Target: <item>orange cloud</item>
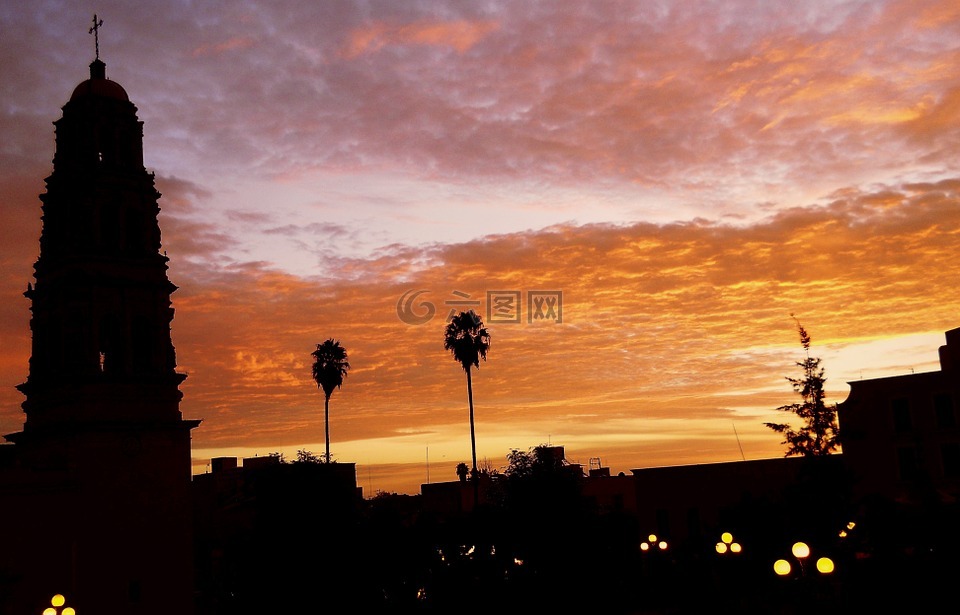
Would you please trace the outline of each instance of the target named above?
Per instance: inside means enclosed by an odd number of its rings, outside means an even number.
[[[790,313],[797,313],[814,336],[814,347],[951,329],[959,324],[954,281],[960,273],[960,178],[941,182],[838,192],[829,204],[787,210],[751,226],[714,223],[557,225],[540,231],[490,236],[465,243],[418,248],[396,245],[373,259],[343,259],[339,277],[307,278],[279,272],[257,262],[218,266],[196,248],[220,249],[216,228],[185,224],[175,211],[167,215],[165,241],[171,253],[171,279],[175,283],[173,332],[180,370],[186,374],[183,416],[204,419],[194,436],[195,451],[269,451],[323,442],[322,397],[310,377],[310,352],[326,337],[337,337],[349,352],[353,370],[331,401],[332,446],[339,458],[363,465],[394,464],[391,475],[409,459],[404,481],[389,488],[412,491],[423,478],[418,459],[426,445],[436,452],[435,472],[466,458],[465,382],[462,370],[442,349],[443,320],[459,290],[475,300],[492,333],[492,350],[475,375],[479,454],[498,465],[510,447],[525,448],[549,440],[566,445],[571,455],[601,456],[626,466],[737,459],[731,434],[733,422],[750,457],[780,455],[779,439],[761,426],[792,394],[782,376],[791,373],[798,351]],[[4,393],[1,419],[10,433],[22,419],[13,385],[23,380],[26,368],[26,299],[19,299],[24,312],[4,326],[20,343],[4,345],[0,364]],[[536,290],[563,291],[563,323],[527,322],[529,292]],[[397,301],[412,287],[430,291],[420,299],[434,303],[436,315],[424,325],[408,325],[397,316]],[[487,290],[517,290],[523,315],[519,324],[491,324]],[[846,394],[842,379],[830,381],[835,402]],[[323,235],[331,230],[321,224],[310,229]],[[399,457],[380,459],[386,449]]]
[[[299,278],[256,265],[213,271],[189,264],[177,266],[174,332],[181,369],[188,373],[182,407],[185,416],[206,419],[194,438],[196,448],[252,447],[273,448],[322,441],[322,399],[309,376],[309,355],[316,343],[333,335],[348,349],[353,370],[330,403],[335,446],[420,434],[420,443],[462,426],[465,396],[463,372],[441,349],[443,318],[460,291],[479,301],[478,312],[487,317],[486,290],[514,289],[525,297],[534,290],[563,290],[563,323],[490,324],[493,347],[474,378],[485,444],[477,443],[491,459],[507,451],[491,448],[508,440],[521,449],[552,437],[606,448],[602,432],[626,434],[616,421],[655,430],[658,423],[682,430],[675,435],[638,431],[637,447],[655,433],[689,450],[661,463],[717,458],[717,449],[690,445],[716,431],[729,456],[730,421],[739,420],[742,437],[767,455],[779,454],[779,440],[764,433],[755,408],[773,409],[791,398],[783,376],[790,373],[797,353],[791,312],[803,319],[817,344],[944,330],[957,326],[958,306],[952,284],[960,270],[954,257],[960,245],[960,195],[957,180],[935,184],[902,186],[871,193],[849,192],[828,205],[790,210],[759,224],[738,227],[712,223],[559,226],[539,232],[494,236],[463,244],[436,247],[429,266],[415,270],[416,250],[398,250],[383,259],[350,262],[344,280]],[[411,287],[430,290],[419,299],[434,303],[437,316],[422,326],[407,325],[397,317],[397,301]],[[840,402],[846,389],[836,380],[832,395]],[[610,448],[630,448],[614,437]]]

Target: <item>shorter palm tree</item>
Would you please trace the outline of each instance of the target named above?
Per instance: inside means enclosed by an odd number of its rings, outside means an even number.
[[[339,341],[330,338],[317,345],[317,349],[312,354],[315,360],[312,369],[313,377],[319,388],[323,390],[325,397],[325,438],[326,446],[324,459],[326,463],[330,463],[331,459],[330,446],[329,417],[329,400],[334,390],[341,387],[350,367],[346,350],[341,346]]]

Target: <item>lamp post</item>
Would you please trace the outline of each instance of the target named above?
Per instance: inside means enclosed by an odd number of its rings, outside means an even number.
[[[673,594],[669,563],[664,560],[670,547],[668,541],[652,532],[639,546],[643,562],[644,585],[656,591],[644,592],[645,599],[649,601],[649,606],[653,608],[661,608],[667,600],[673,600],[677,598]]]
[[[739,612],[747,610],[749,598],[754,594],[755,588],[748,586],[748,581],[751,577],[746,567],[749,562],[743,556],[743,544],[736,540],[731,532],[725,531],[720,536],[720,540],[713,545],[716,556],[710,565],[711,605],[715,608],[723,607],[726,612]]]
[[[790,590],[784,597],[794,603],[797,608],[818,610],[832,601],[835,593],[834,582],[831,578],[835,570],[835,564],[832,558],[825,555],[816,556],[807,543],[799,541],[792,545],[791,550],[792,559],[796,564],[798,569],[796,572],[790,558],[777,559],[773,565],[774,572],[781,578],[790,578],[803,586],[802,591]]]

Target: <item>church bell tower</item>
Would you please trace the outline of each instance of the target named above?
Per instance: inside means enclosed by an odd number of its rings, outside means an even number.
[[[32,352],[27,380],[17,388],[26,396],[22,406],[26,416],[22,431],[5,437],[16,446],[18,463],[24,474],[44,487],[23,500],[39,510],[22,514],[28,529],[37,531],[29,549],[39,551],[38,571],[25,568],[23,588],[36,587],[39,596],[62,592],[79,613],[192,613],[191,432],[201,421],[183,419],[179,407],[183,374],[178,373],[171,335],[173,285],[167,277],[168,259],[161,249],[158,200],[161,196],[143,162],[143,125],[123,86],[107,78],[99,48],[88,78],[76,87],[55,123],[56,150],[42,202],[42,230],[33,281],[24,295],[31,301]]]
[[[186,376],[175,372],[176,359],[170,333],[173,312],[170,296],[176,288],[167,278],[167,257],[160,253],[159,200],[153,177],[143,166],[142,125],[122,86],[105,78],[105,64],[97,59],[90,66],[91,78],[76,87],[56,125],[56,150],[53,173],[46,179],[47,192],[41,196],[43,227],[35,270],[36,284],[25,293],[32,303],[32,353],[28,380],[18,388],[28,397],[22,406],[27,416],[23,437],[40,436],[66,423],[76,426],[109,420],[121,424],[179,422],[180,384]]]

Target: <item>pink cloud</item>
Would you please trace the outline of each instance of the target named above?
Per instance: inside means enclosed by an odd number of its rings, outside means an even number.
[[[378,51],[389,45],[419,45],[449,47],[460,53],[466,52],[499,26],[495,21],[473,21],[461,20],[442,22],[425,20],[412,23],[400,24],[375,23],[353,31],[349,36],[349,41],[344,52],[345,57],[350,58]]]

